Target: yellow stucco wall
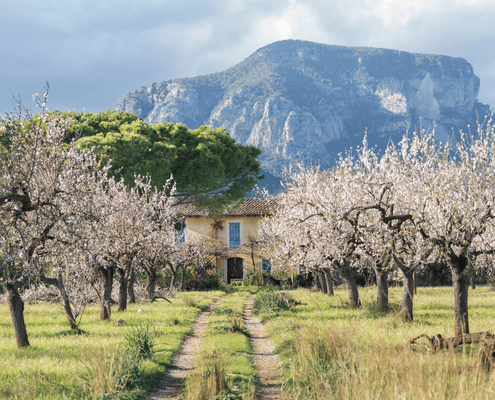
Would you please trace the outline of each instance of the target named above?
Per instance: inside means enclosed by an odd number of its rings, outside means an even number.
[[[233,217],[222,217],[214,219],[210,217],[186,217],[186,240],[190,240],[196,237],[208,240],[221,246],[228,248],[229,241],[228,222],[241,222],[241,246],[237,248],[233,248],[229,249],[229,256],[243,258],[244,260],[244,275],[248,272],[261,270],[262,261],[262,257],[256,245],[253,250],[249,244],[249,239],[250,235],[256,235],[258,230],[258,224],[261,219],[261,216],[237,216]],[[222,268],[224,271],[224,276],[226,280],[227,263],[226,258],[217,258],[217,268]],[[253,257],[254,259],[254,269],[253,266]]]

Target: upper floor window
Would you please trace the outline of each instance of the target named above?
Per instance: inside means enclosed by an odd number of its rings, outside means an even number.
[[[241,242],[241,223],[239,222],[229,222],[229,246],[230,248],[240,246]]]

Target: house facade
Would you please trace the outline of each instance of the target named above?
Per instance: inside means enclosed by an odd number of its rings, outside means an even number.
[[[201,240],[209,242],[212,252],[212,259],[217,269],[223,271],[223,277],[226,284],[244,278],[248,272],[254,271],[269,270],[270,265],[260,252],[258,238],[258,226],[261,219],[272,215],[277,204],[276,199],[243,199],[236,203],[224,215],[212,217],[203,210],[198,209],[192,204],[180,204],[175,207],[176,214],[185,221],[184,229],[180,236],[182,241]]]

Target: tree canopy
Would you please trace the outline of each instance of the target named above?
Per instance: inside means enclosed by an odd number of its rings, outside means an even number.
[[[261,152],[257,147],[237,144],[224,129],[211,129],[205,125],[193,131],[180,123],[164,123],[152,125],[140,120],[133,114],[108,110],[100,113],[76,113],[74,121],[68,129],[70,137],[80,136],[76,143],[83,149],[90,149],[94,147],[101,163],[106,164],[110,159],[112,173],[119,177],[123,177],[128,186],[133,186],[134,174],[151,176],[151,184],[161,190],[171,175],[176,186],[176,196],[183,201],[195,201],[201,206],[218,208],[244,197],[252,188],[260,177],[260,166],[257,159]]]

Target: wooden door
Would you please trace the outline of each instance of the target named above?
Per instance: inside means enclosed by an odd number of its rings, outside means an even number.
[[[234,257],[232,258],[227,259],[227,283],[230,284],[232,279],[243,279],[243,258]]]

